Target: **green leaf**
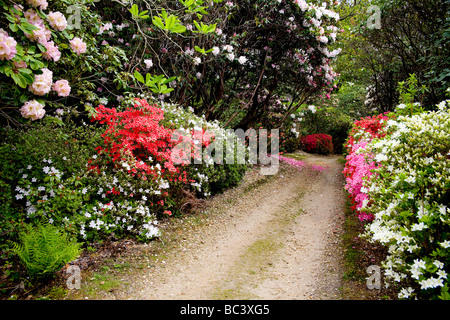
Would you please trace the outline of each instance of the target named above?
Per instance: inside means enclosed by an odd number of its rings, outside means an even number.
[[[10,23],[9,26],[10,30],[14,32],[17,32],[19,28],[18,28],[17,24],[13,23]]]
[[[22,73],[31,74],[32,74],[32,71],[30,69],[24,68],[19,68],[18,71]]]
[[[20,74],[13,73],[12,72],[11,77],[17,85],[18,85],[22,88],[26,88],[27,84],[25,80]]]
[[[194,49],[198,52],[199,52],[204,55],[206,54],[206,53],[205,49],[201,48],[197,46],[195,46]]]
[[[136,4],[132,4],[134,5],[130,8],[132,9],[129,9],[129,12],[132,14],[133,18],[137,17],[138,15],[139,10],[137,5]]]
[[[23,26],[32,33],[33,29],[34,30],[40,29],[39,28],[27,22],[22,22],[21,25]]]
[[[152,20],[152,22],[155,26],[159,28],[164,29],[164,25],[161,18],[159,17],[154,17]]]
[[[134,74],[134,76],[139,82],[144,83],[145,83],[144,80],[143,76],[137,71],[135,71]]]

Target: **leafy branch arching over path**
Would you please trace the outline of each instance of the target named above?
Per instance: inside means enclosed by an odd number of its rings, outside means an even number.
[[[141,270],[135,270],[122,279],[123,285],[102,295],[96,290],[96,298],[121,299],[329,299],[338,299],[341,276],[340,232],[343,219],[343,187],[342,166],[338,161],[338,156],[318,156],[301,153],[302,160],[309,164],[321,165],[327,168],[324,172],[314,172],[305,167],[300,171],[281,162],[279,174],[272,176],[261,176],[258,169],[249,173],[241,185],[209,201],[205,214],[186,218],[196,226],[188,231],[183,228],[172,232],[172,239],[165,242],[162,249],[155,255],[152,247],[155,243],[134,247],[136,251],[146,263],[141,263]],[[86,295],[86,290],[81,294]]]

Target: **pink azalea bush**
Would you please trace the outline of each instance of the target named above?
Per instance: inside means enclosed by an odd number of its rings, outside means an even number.
[[[372,154],[368,148],[368,144],[375,138],[381,138],[386,135],[385,126],[390,116],[384,115],[364,118],[354,122],[354,126],[350,134],[346,145],[348,154],[346,158],[347,161],[343,172],[346,179],[346,183],[345,188],[348,192],[352,205],[352,209],[356,211],[360,221],[372,221],[374,216],[363,209],[371,202],[369,196],[367,195],[368,191],[363,185],[364,181],[371,179],[373,170],[377,168],[377,162],[374,154]]]

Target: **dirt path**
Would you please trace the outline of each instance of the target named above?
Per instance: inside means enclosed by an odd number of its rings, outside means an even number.
[[[283,163],[278,174],[273,176],[262,176],[257,169],[248,174],[243,184],[211,200],[206,210],[207,220],[187,235],[180,231],[173,247],[165,253],[147,260],[147,267],[126,280],[128,287],[123,290],[115,290],[105,298],[132,299],[291,299],[339,299],[340,271],[339,236],[343,219],[342,169],[337,156],[321,156],[302,154],[304,161],[310,164],[319,164],[328,168],[323,172],[314,172],[305,168],[300,171]],[[150,244],[138,247],[140,251],[150,250]]]

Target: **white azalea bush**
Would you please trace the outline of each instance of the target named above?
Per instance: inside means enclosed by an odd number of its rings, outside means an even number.
[[[400,286],[399,298],[450,299],[448,289],[450,266],[450,123],[449,107],[450,99],[439,104],[438,111],[422,113],[410,116],[398,116],[396,120],[389,120],[386,127],[388,134],[383,139],[375,139],[369,144],[367,149],[374,154],[378,165],[371,178],[364,181],[363,191],[367,193],[369,201],[365,203],[364,210],[374,215],[374,220],[366,226],[366,234],[373,242],[377,241],[388,248],[388,255],[382,266],[388,280]]]

